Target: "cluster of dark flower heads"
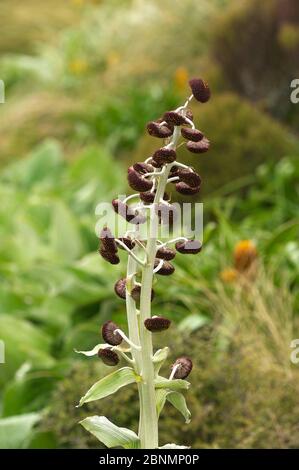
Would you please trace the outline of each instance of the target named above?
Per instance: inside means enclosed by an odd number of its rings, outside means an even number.
[[[180,128],[180,135],[184,140],[187,148],[191,153],[198,154],[207,152],[211,144],[201,131],[195,128],[193,121],[193,113],[185,106],[177,109],[165,112],[162,117],[147,124],[147,130],[150,135],[165,141],[165,145],[155,151],[153,155],[144,162],[138,162],[128,168],[128,183],[133,190],[139,192],[139,198],[142,204],[154,204],[156,191],[154,181],[155,173],[161,171],[165,165],[171,165],[169,174],[170,182],[174,184],[177,192],[184,195],[195,195],[200,191],[201,183],[201,178],[192,168],[176,164],[177,156],[176,150],[171,146],[171,139],[176,129]],[[170,261],[174,259],[177,252],[183,254],[196,254],[201,251],[202,245],[198,240],[182,239],[175,243],[175,249],[162,245],[157,247],[154,269],[156,274],[166,276],[170,275],[176,270]],[[135,247],[136,241],[128,236],[115,239],[108,227],[104,227],[100,235],[100,245],[99,252],[104,259],[112,264],[118,264],[120,260],[118,253],[118,248],[131,250]],[[136,225],[145,223],[147,219],[143,212],[133,208],[120,199],[113,199],[112,204],[114,211],[130,223]],[[170,203],[170,196],[165,192],[161,201],[155,204],[155,211],[159,219],[159,223],[173,223],[175,216],[175,209]],[[204,80],[195,78],[189,81],[193,97],[201,103],[206,103],[210,97],[210,90],[208,85]],[[136,302],[140,302],[141,285],[136,284],[128,291],[126,277],[117,281],[114,287],[115,293],[124,300],[129,294]],[[103,324],[102,335],[106,343],[113,347],[118,345],[124,340],[118,332],[119,328],[111,320]],[[163,317],[154,316],[145,320],[144,327],[153,333],[168,329],[171,321]],[[192,369],[192,362],[189,358],[181,357],[173,365],[174,371],[173,378],[186,378]],[[119,361],[118,354],[112,348],[108,347],[99,351],[99,357],[108,365],[116,365]],[[150,299],[154,298],[154,290]]]

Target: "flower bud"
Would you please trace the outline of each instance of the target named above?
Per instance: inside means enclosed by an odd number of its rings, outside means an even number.
[[[209,86],[203,79],[198,78],[194,78],[188,81],[194,97],[198,102],[205,103],[210,99],[211,94]]]
[[[121,298],[124,299],[126,299],[126,278],[121,278],[115,283],[114,288],[115,293]]]
[[[107,251],[102,248],[100,248],[99,251],[100,255],[107,261],[111,264],[115,265],[118,264],[119,264],[120,260],[117,254],[116,253],[112,253]]]
[[[139,172],[135,170],[133,166],[131,166],[128,170],[128,182],[131,188],[135,190],[136,191],[142,191],[140,192],[146,191],[151,189],[153,185],[153,181],[149,180],[148,180],[142,176]]]
[[[117,253],[118,249],[114,238],[109,228],[108,227],[104,227],[101,232],[100,235],[101,248],[105,251],[111,253]]]
[[[187,184],[183,182],[179,182],[175,184],[176,191],[181,194],[189,196],[195,195],[195,194],[199,193],[200,189],[200,186],[194,187],[192,187]]]
[[[175,245],[176,250],[181,253],[184,254],[196,254],[200,252],[202,248],[202,244],[197,240],[189,240],[187,241],[178,241]]]
[[[204,153],[208,151],[210,147],[210,142],[205,136],[203,139],[198,142],[194,142],[190,140],[187,142],[186,146],[189,151],[193,153]]]
[[[131,294],[131,295],[135,302],[140,301],[141,290],[141,286],[137,285],[132,289]],[[151,301],[153,300],[155,293],[154,295],[154,291],[152,288],[151,293]]]
[[[147,318],[144,322],[145,328],[150,331],[154,333],[155,332],[160,332],[166,330],[170,327],[171,322],[168,318],[162,317],[157,316],[155,317]]]
[[[257,255],[257,250],[255,244],[250,240],[242,240],[236,244],[234,251],[234,266],[236,270],[240,272],[244,272],[248,270],[252,265],[257,258],[258,254]]]
[[[193,366],[192,361],[190,358],[184,356],[177,359],[171,368],[172,370],[177,366],[176,370],[173,377],[175,379],[183,379],[187,378],[191,371]]]
[[[117,325],[113,322],[112,321],[108,321],[103,324],[102,329],[102,336],[105,342],[113,346],[120,345],[123,339],[122,336],[115,330],[119,329]]]
[[[169,261],[175,258],[176,254],[175,250],[174,250],[171,248],[165,246],[160,248],[159,248],[156,253],[156,258],[163,259]]]
[[[154,202],[156,191],[156,190],[154,191],[149,191],[140,193],[140,198],[143,202],[148,203],[150,204]],[[170,199],[170,196],[165,192],[163,196],[163,198],[166,202],[167,201]]]
[[[133,164],[133,169],[139,173],[141,175],[152,172],[154,171],[154,167],[151,164],[143,162],[137,162]]]
[[[167,138],[173,135],[173,126],[172,128],[167,126],[168,125],[160,125],[158,122],[152,121],[147,124],[147,130],[149,134],[150,135],[159,138]]]
[[[164,113],[163,118],[166,122],[176,126],[179,126],[183,124],[186,124],[186,120],[184,116],[183,116],[177,112],[173,111],[169,111]]]
[[[153,164],[164,165],[162,164],[168,163],[172,163],[176,158],[176,154],[175,150],[170,148],[164,147],[163,147],[157,150],[156,150],[156,151],[152,157],[153,161]]]
[[[135,245],[135,241],[128,237],[119,237],[118,239],[123,243],[125,244],[127,248],[131,250],[133,249]],[[120,245],[118,245],[120,249],[125,249]]]
[[[185,183],[193,188],[195,188],[201,185],[201,179],[199,175],[196,172],[186,168],[179,168],[176,173],[176,174],[180,179],[180,181]]]
[[[116,366],[119,362],[119,358],[116,352],[111,350],[110,348],[103,348],[105,349],[100,349],[98,352],[98,356],[101,360],[102,358],[103,363],[108,366]]]
[[[157,274],[165,276],[172,275],[175,270],[174,266],[169,262],[167,261],[163,261],[163,263],[159,270],[155,273]],[[154,264],[154,268],[156,268],[159,264],[161,260],[156,258]]]
[[[186,139],[194,142],[198,142],[202,140],[204,136],[204,134],[200,131],[196,129],[186,128],[188,127],[182,127],[181,129],[181,133],[182,137]]]
[[[113,207],[116,213],[120,215],[126,219],[129,222],[133,224],[141,224],[145,222],[146,221],[146,217],[139,213],[135,210],[132,210],[129,206],[118,199],[114,199],[112,202]]]

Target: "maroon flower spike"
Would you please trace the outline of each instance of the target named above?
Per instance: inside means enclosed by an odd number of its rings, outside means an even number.
[[[150,192],[152,191],[146,191],[148,192],[144,192],[140,193],[140,198],[143,202],[148,203],[153,203],[155,197],[156,191]],[[166,202],[167,201],[170,199],[170,196],[165,192],[163,196],[163,198]]]
[[[192,187],[187,184],[183,182],[178,182],[180,183],[176,183],[175,187],[177,192],[183,195],[190,196],[197,194],[200,190],[200,186],[196,187]]]
[[[182,128],[181,129],[181,133],[182,137],[186,139],[194,142],[198,142],[202,140],[204,136],[204,134],[200,131],[196,129],[193,129],[184,127]]]
[[[171,322],[168,318],[162,317],[157,316],[155,317],[147,318],[144,322],[145,328],[154,333],[155,332],[160,332],[166,330],[170,327]]]
[[[173,377],[175,379],[185,379],[189,375],[192,370],[193,366],[192,360],[189,358],[184,356],[179,358],[178,358],[172,366],[171,368],[172,370],[177,366],[176,370]]]
[[[135,241],[128,237],[119,237],[119,240],[126,245],[127,248],[131,250],[133,249],[135,245]],[[119,247],[120,249],[124,249],[120,244]]]
[[[121,335],[117,332],[115,331],[119,328],[118,327],[115,323],[111,321],[108,321],[103,324],[102,329],[102,336],[105,342],[111,345],[115,346],[120,345],[123,339]]]
[[[131,294],[131,295],[135,302],[136,302],[140,300],[141,290],[141,286],[136,286],[132,289]],[[154,298],[154,291],[152,288],[151,295],[151,302]]]
[[[167,276],[173,274],[173,273],[175,270],[174,266],[169,262],[167,261],[163,261],[163,263],[159,270],[155,273],[157,274]],[[154,268],[156,268],[159,264],[161,260],[156,258],[154,264]]]
[[[116,253],[112,253],[107,251],[102,248],[100,248],[99,251],[100,255],[107,261],[111,264],[115,265],[118,264],[119,264],[120,260],[117,254]]]
[[[173,111],[169,111],[164,113],[163,118],[166,122],[172,124],[176,126],[180,126],[181,125],[186,124],[186,120],[184,116],[183,116],[177,112]]]
[[[159,248],[156,253],[156,258],[163,259],[169,261],[175,258],[176,254],[175,250],[172,249],[165,246],[160,248]]]
[[[201,141],[197,142],[189,141],[187,142],[186,146],[189,151],[193,153],[204,153],[208,151],[210,147],[210,142],[205,136]]]
[[[100,349],[98,352],[98,356],[101,360],[102,358],[103,363],[108,366],[116,366],[119,362],[119,358],[116,352],[108,348],[103,348],[105,349]]]
[[[200,252],[202,248],[202,244],[197,240],[189,240],[187,241],[180,241],[175,244],[175,247],[177,251],[183,254],[196,254]]]
[[[205,103],[210,99],[211,94],[210,89],[207,83],[202,79],[198,78],[194,78],[188,81],[194,97],[198,102]]]
[[[130,187],[136,191],[140,191],[142,192],[147,191],[151,189],[154,183],[150,180],[148,180],[137,171],[135,170],[133,166],[130,166],[128,170],[128,180]]]
[[[193,171],[189,168],[190,169],[184,168],[179,168],[176,173],[176,177],[177,175],[179,177],[181,182],[183,182],[187,184],[193,188],[195,188],[201,185],[201,179],[199,175],[194,171]]]
[[[126,278],[121,278],[115,283],[114,288],[115,293],[121,298],[124,299],[126,299]]]
[[[150,135],[154,137],[161,138],[167,138],[173,135],[173,128],[169,127],[166,125],[160,125],[158,122],[152,121],[147,124],[147,130],[149,134]]]
[[[176,160],[176,153],[174,149],[171,149],[166,147],[162,147],[156,151],[152,157],[153,160],[153,164],[156,164],[160,166],[166,163],[171,163]]]
[[[110,253],[117,253],[118,249],[114,238],[112,234],[112,233],[108,227],[104,227],[101,232],[100,235],[101,249]]]

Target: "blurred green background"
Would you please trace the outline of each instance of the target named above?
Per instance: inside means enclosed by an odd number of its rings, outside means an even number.
[[[172,441],[198,448],[299,447],[299,367],[290,362],[290,340],[299,337],[298,307],[299,253],[299,220],[298,209],[299,183],[299,105],[290,103],[290,82],[299,76],[299,5],[297,0],[150,0],[69,0],[27,1],[1,0],[0,5],[1,26],[0,45],[0,77],[6,84],[6,102],[0,106],[0,337],[6,345],[6,364],[0,364],[0,448],[95,447],[100,445],[76,423],[92,413],[105,415],[119,425],[137,428],[137,394],[133,387],[102,401],[76,410],[78,399],[96,379],[108,371],[95,359],[80,359],[73,350],[88,348],[99,342],[100,323],[111,318],[124,326],[125,306],[113,293],[114,282],[125,273],[125,255],[117,268],[106,264],[97,254],[95,205],[126,191],[126,168],[131,161],[144,160],[159,144],[144,132],[147,121],[180,104],[188,93],[188,77],[201,76],[209,81],[214,97],[206,106],[192,105],[196,123],[212,142],[211,152],[199,158],[190,157],[182,148],[181,160],[190,163],[200,172],[204,184],[199,200],[204,202],[204,249],[198,257],[176,256],[176,275],[157,284],[153,310],[174,320],[171,334],[157,336],[156,347],[170,343],[172,360],[179,352],[193,357],[192,388],[187,397],[193,417],[189,426],[166,405],[160,423],[161,445]],[[236,269],[236,256],[253,256],[237,244],[242,240],[252,240],[258,255],[246,273]]]

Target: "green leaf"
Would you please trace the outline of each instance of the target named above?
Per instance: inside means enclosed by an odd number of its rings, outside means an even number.
[[[187,449],[191,447],[186,446],[182,446],[171,443],[172,444],[167,444],[161,447],[158,447],[158,449]]]
[[[191,413],[188,408],[186,402],[184,395],[178,392],[170,392],[167,396],[166,398],[184,417],[187,424],[191,421]]]
[[[92,434],[105,445],[109,448],[114,447],[120,446],[126,449],[135,449],[140,447],[140,441],[137,435],[132,431],[128,429],[124,428],[118,427],[111,422],[104,416],[93,416],[84,419],[80,423],[84,428]]]
[[[78,406],[81,406],[85,403],[101,399],[110,395],[114,393],[124,386],[136,382],[138,378],[132,368],[125,367],[112,373],[95,383],[81,399]]]
[[[186,404],[185,397],[181,393],[173,391],[162,389],[158,389],[156,392],[156,403],[157,413],[159,417],[163,409],[165,404],[166,400],[174,406],[184,417],[187,424],[190,422],[191,414]]]
[[[166,347],[165,348],[157,350],[154,355],[153,357],[153,361],[154,365],[155,373],[158,374],[169,353],[169,349],[170,348]]]
[[[13,449],[24,448],[26,444],[32,435],[32,429],[35,424],[40,420],[40,415],[36,413],[29,413],[31,414],[26,414],[0,419],[0,449]]]
[[[185,380],[179,379],[170,380],[162,377],[158,377],[155,381],[155,385],[156,389],[160,389],[179,390],[186,390],[190,387],[190,383]]]
[[[180,322],[178,326],[179,330],[185,332],[192,332],[196,330],[209,323],[210,319],[200,314],[192,314],[190,315],[189,315]]]

